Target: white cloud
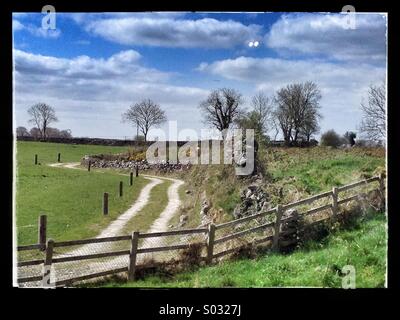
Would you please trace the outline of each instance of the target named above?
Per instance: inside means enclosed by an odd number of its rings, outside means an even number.
[[[41,27],[38,27],[32,24],[23,24],[19,21],[15,19],[13,19],[13,32],[23,31],[27,31],[28,32],[32,35],[37,37],[46,38],[58,38],[61,34],[61,33],[60,29],[46,29]]]
[[[14,32],[17,31],[24,29],[24,25],[22,23],[15,19],[13,19],[12,22],[12,28]]]
[[[111,41],[122,44],[129,45],[138,45],[191,48],[199,47],[212,48],[230,48],[239,45],[246,45],[247,41],[254,38],[262,27],[253,24],[248,26],[232,20],[222,21],[210,18],[194,20],[159,17],[139,17],[133,16],[125,17],[123,16],[118,18],[96,19],[85,23],[85,27],[87,31]]]
[[[131,104],[144,98],[149,98],[160,104],[166,110],[167,116],[171,119],[179,119],[181,124],[191,127],[198,125],[194,116],[199,102],[207,96],[208,90],[186,86],[178,86],[171,84],[173,74],[166,73],[158,70],[144,67],[140,65],[141,54],[133,50],[122,51],[105,59],[97,59],[86,56],[81,56],[69,59],[34,54],[19,50],[14,50],[15,80],[15,104],[16,120],[19,125],[27,125],[27,115],[26,111],[29,106],[40,101],[48,103],[54,107],[61,121],[57,125],[63,128],[71,128],[74,135],[105,136],[110,136],[112,127],[112,136],[123,136],[132,131],[130,124],[121,124],[121,115]]]
[[[386,16],[381,14],[354,14],[355,29],[348,28],[347,22],[350,17],[346,14],[291,14],[284,15],[271,27],[270,31],[265,37],[267,46],[271,48],[276,49],[282,53],[288,53],[312,55],[320,55],[341,60],[359,60],[377,62],[385,61],[386,53]]]
[[[202,63],[197,70],[219,76],[232,81],[239,87],[249,84],[254,88],[253,93],[258,90],[264,90],[267,94],[272,95],[280,88],[294,82],[314,81],[319,87],[322,94],[322,112],[325,117],[323,121],[323,129],[344,127],[348,130],[354,130],[361,117],[360,104],[362,98],[366,93],[370,84],[377,84],[385,79],[385,68],[363,63],[334,63],[317,60],[291,60],[275,58],[254,58],[242,56],[238,58],[216,61],[210,64]]]

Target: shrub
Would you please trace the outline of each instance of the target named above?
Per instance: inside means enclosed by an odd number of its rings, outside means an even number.
[[[342,138],[333,130],[329,130],[322,134],[321,139],[321,145],[325,146],[338,147],[342,144]]]

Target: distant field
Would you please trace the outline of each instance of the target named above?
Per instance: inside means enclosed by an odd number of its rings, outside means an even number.
[[[94,170],[90,172],[70,169],[50,167],[46,164],[57,162],[57,154],[61,152],[61,162],[78,162],[85,154],[116,153],[126,151],[128,147],[120,147],[85,145],[76,145],[34,142],[17,142],[17,157],[16,212],[17,236],[19,245],[37,243],[37,222],[39,214],[46,214],[48,218],[48,236],[56,240],[78,239],[95,236],[121,213],[125,211],[137,198],[141,189],[148,181],[141,177],[135,178],[133,187],[129,187],[129,177],[123,177],[111,172],[99,173]],[[104,217],[102,213],[102,198],[103,192],[109,192],[109,215]],[[124,195],[121,199],[118,194],[118,188],[120,180],[124,181]],[[34,165],[34,154],[38,154],[40,165]]]

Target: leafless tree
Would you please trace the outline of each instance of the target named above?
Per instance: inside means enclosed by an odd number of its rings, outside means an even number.
[[[37,139],[41,137],[41,135],[40,130],[36,127],[34,127],[30,129],[30,134],[33,138]]]
[[[297,144],[298,139],[301,135],[305,135],[309,141],[312,134],[316,133],[318,130],[318,120],[322,117],[319,112],[321,95],[316,83],[310,82],[291,84],[279,90],[276,95],[275,102],[276,104],[275,117],[281,129],[286,144]]]
[[[59,134],[61,138],[72,138],[72,131],[69,129],[65,129],[67,130],[61,130]]]
[[[206,100],[202,101],[199,106],[205,123],[210,124],[218,130],[222,132],[227,129],[228,129],[235,119],[242,111],[240,106],[243,102],[242,95],[238,92],[233,89],[227,88],[223,88],[212,91]]]
[[[48,127],[47,130],[47,137],[52,138],[72,138],[72,134],[70,129],[62,130],[60,130],[56,128]]]
[[[310,114],[306,114],[303,125],[302,126],[300,130],[300,134],[301,138],[305,140],[306,142],[310,142],[310,140],[312,136],[320,131],[320,128],[318,123],[322,116],[317,112],[315,112],[311,110]]]
[[[50,124],[58,121],[57,117],[56,117],[54,109],[50,106],[44,103],[37,103],[28,109],[28,113],[31,117],[29,122],[34,124],[38,130],[40,138],[46,139],[47,135],[47,129]]]
[[[17,137],[31,136],[30,135],[28,131],[25,127],[21,126],[17,127],[16,131]]]
[[[245,129],[254,129],[256,137],[259,142],[265,141],[267,138],[267,133],[273,124],[272,125],[273,111],[273,107],[272,100],[262,92],[259,92],[252,97],[251,104],[252,109],[249,111],[238,115],[235,121],[236,125],[240,128]]]
[[[374,141],[378,141],[386,137],[386,86],[384,82],[378,86],[372,85],[369,87],[368,96],[368,103],[361,102],[361,107],[363,114],[363,118],[359,129],[363,135],[364,135],[369,139]]]
[[[130,122],[138,127],[142,133],[146,142],[148,132],[151,127],[159,125],[163,123],[167,120],[165,113],[158,104],[149,99],[145,99],[140,102],[133,105],[125,112],[122,116],[124,122]]]

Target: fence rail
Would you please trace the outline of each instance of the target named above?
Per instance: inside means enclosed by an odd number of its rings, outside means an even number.
[[[285,217],[284,213],[290,209],[312,203],[323,198],[331,198],[332,203],[326,204],[303,211],[301,216],[305,217],[329,209],[333,213],[329,216],[312,223],[316,223],[337,215],[337,206],[355,200],[378,190],[382,205],[385,200],[384,191],[385,185],[384,181],[385,177],[382,173],[381,175],[339,187],[334,187],[332,191],[324,192],[314,196],[291,203],[283,205],[255,214],[231,221],[219,224],[210,224],[208,228],[203,228],[176,230],[161,232],[146,233],[134,232],[130,235],[56,242],[49,238],[45,244],[37,244],[18,246],[17,251],[22,253],[31,250],[42,252],[43,258],[17,262],[17,267],[23,267],[43,265],[43,274],[32,276],[20,276],[17,282],[22,283],[44,281],[50,271],[49,267],[56,264],[107,257],[118,257],[123,256],[129,259],[128,266],[85,275],[73,276],[66,279],[56,280],[51,284],[59,286],[94,278],[123,272],[127,272],[130,280],[135,279],[135,272],[138,261],[138,255],[160,252],[189,249],[192,245],[189,238],[195,235],[204,235],[203,240],[196,243],[207,250],[207,255],[203,258],[208,264],[214,260],[236,251],[239,247],[230,248],[214,253],[215,246],[246,235],[258,232],[265,232],[261,238],[253,239],[252,243],[258,244],[268,242],[272,248],[276,249],[280,246],[290,245],[293,241],[284,237],[296,233],[296,228],[287,228],[281,231],[281,226],[297,220],[297,209],[295,215]],[[114,243],[118,241],[130,241],[130,250],[120,250],[89,254],[81,254],[54,256],[54,248],[68,247],[104,243]],[[139,247],[139,238],[145,242],[152,238],[178,236],[187,236],[186,243],[180,244],[173,243],[165,246]],[[379,182],[379,187],[368,192],[355,194],[342,199],[337,199],[340,193],[362,186],[365,186],[373,182]],[[229,227],[239,227],[245,222],[257,221],[258,225],[242,230],[216,237],[216,231],[220,231]],[[261,222],[257,219],[267,216],[275,213],[275,220],[271,222]]]

